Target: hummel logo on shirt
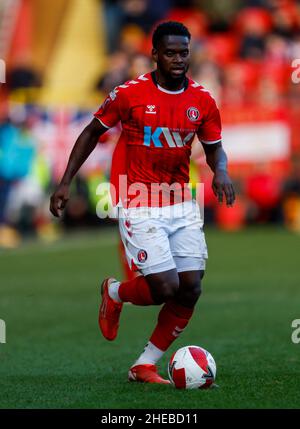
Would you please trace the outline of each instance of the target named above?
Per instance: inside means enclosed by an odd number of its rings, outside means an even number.
[[[156,114],[157,112],[155,111],[156,107],[155,105],[147,105],[147,111],[146,109],[145,113],[152,114]]]

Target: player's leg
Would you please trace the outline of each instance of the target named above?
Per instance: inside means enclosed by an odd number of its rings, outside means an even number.
[[[207,251],[205,239],[202,229],[202,224],[198,209],[195,206],[193,202],[186,204],[187,208],[185,214],[177,219],[172,220],[173,231],[169,238],[169,242],[171,250],[177,270],[179,279],[179,287],[173,296],[170,297],[159,312],[158,321],[152,335],[143,352],[134,365],[155,364],[178,336],[181,334],[188,324],[192,316],[195,305],[201,293],[201,280],[204,274]]]
[[[125,246],[127,259],[131,266],[135,266],[143,275],[129,281],[120,283],[112,280],[106,288],[110,303],[115,303],[109,306],[105,304],[105,308],[112,308],[117,305],[121,306],[123,302],[130,302],[137,305],[142,305],[161,304],[169,300],[175,296],[179,288],[179,278],[174,260],[171,253],[167,229],[163,219],[144,219],[140,218],[136,219],[127,219],[119,223],[122,240]],[[159,348],[160,344],[153,344],[149,343],[147,349],[146,354],[142,356],[139,363],[133,365],[129,372],[129,379],[133,381],[160,383],[170,383],[158,375],[155,363],[162,355],[164,351]],[[114,329],[114,336],[116,335],[118,323],[117,317],[114,317],[113,324],[111,316],[107,314],[99,321],[104,320],[104,324],[109,325],[110,331]],[[178,324],[181,326],[176,315],[173,315],[173,325],[168,325],[167,332],[174,329]],[[105,332],[102,325],[102,332],[107,339],[107,331]]]
[[[201,281],[204,275],[206,264],[206,259],[208,258],[206,241],[203,229],[203,221],[201,217],[200,209],[195,201],[189,201],[184,204],[184,216],[174,222],[174,232],[169,239],[172,254],[180,280],[180,286],[175,298],[176,302],[186,307],[193,308],[201,294]]]
[[[179,287],[175,294],[163,306],[159,314],[157,325],[150,339],[150,343],[156,345],[162,352],[166,351],[172,343],[186,327],[192,316],[194,308],[201,293],[201,279],[203,278],[205,267],[205,261],[207,257],[207,249],[204,234],[202,228],[202,221],[198,207],[193,201],[189,201],[181,206],[183,212],[181,216],[175,217],[171,220],[172,229],[169,239],[170,249],[177,269],[179,280]]]
[[[205,261],[199,259],[197,263],[197,258],[185,257],[174,257],[177,266],[178,274],[180,280],[179,289],[174,297],[174,301],[186,307],[190,308],[194,308],[202,292],[202,280],[204,276],[205,272]],[[191,269],[191,263],[194,263],[194,269]],[[182,268],[182,265],[186,265],[188,268]]]
[[[176,268],[152,274],[147,274],[148,270],[143,270],[143,275],[138,276],[134,281],[122,282],[118,290],[118,294],[123,302],[130,302],[136,305],[159,305],[167,301],[171,297],[173,297],[179,288],[179,277]]]
[[[169,295],[159,313],[157,324],[151,336],[142,353],[133,366],[150,364],[155,365],[165,352],[186,328],[192,316],[196,304],[201,293],[201,280],[204,274],[204,270],[199,270],[199,260],[196,265],[192,266],[192,271],[178,272],[179,286],[172,295]],[[184,258],[188,266],[191,266],[195,258]],[[147,275],[147,280],[150,280]]]
[[[157,372],[156,362],[161,358],[164,352],[159,341],[151,341],[151,338],[140,356],[130,369],[128,375],[129,381],[148,382],[152,383],[169,384],[169,381],[162,378]],[[146,275],[144,278],[150,289],[155,303],[160,304],[170,300],[175,296],[179,289],[179,277],[176,269],[168,270],[168,271],[150,274]],[[169,336],[173,333],[172,332],[181,321],[173,313],[165,315],[166,314],[160,312],[159,320],[161,321],[165,318],[170,319],[167,325],[164,324],[161,334]]]
[[[179,279],[176,267],[166,271],[147,275],[148,270],[142,272],[146,275],[141,275],[131,280],[119,283],[115,278],[108,278],[104,280],[101,287],[102,301],[99,313],[99,326],[104,337],[109,340],[114,340],[117,335],[121,310],[124,302],[129,302],[136,305],[146,306],[149,305],[160,305],[175,295],[179,288]],[[165,266],[170,266],[169,261]]]
[[[173,232],[169,238],[170,247],[179,277],[179,288],[174,296],[163,306],[159,315],[157,325],[150,339],[150,343],[159,344],[159,348],[163,351],[167,350],[176,338],[187,326],[192,316],[196,304],[201,294],[201,281],[204,275],[207,255],[207,248],[201,220],[200,213],[194,202],[187,202],[184,209],[185,211],[184,216],[173,220]],[[172,331],[172,324],[178,323]]]
[[[161,304],[174,298],[179,289],[179,277],[176,269],[167,270],[167,271],[140,276],[128,282],[125,282],[118,286],[116,281],[112,279],[108,281],[105,291],[108,296],[110,284],[112,289],[117,285],[118,292],[117,295],[125,298],[127,295],[127,301],[142,305],[142,301],[146,305],[150,303],[157,304]],[[137,362],[129,369],[129,380],[133,381],[166,384],[170,382],[162,378],[157,372],[156,362],[160,359],[164,352],[160,341],[151,342],[151,338],[149,343]],[[171,308],[167,307],[164,311],[160,313],[159,322],[160,329],[156,329],[158,332],[158,340],[160,335],[166,335],[173,340],[172,332],[174,331],[176,336],[179,334],[176,329],[183,330],[187,320],[182,320],[182,315],[177,314],[178,304],[175,310],[175,303]],[[114,339],[117,333],[122,302],[117,303],[109,297],[104,301],[106,309],[110,306],[109,320],[107,314],[99,320],[100,325],[102,332],[107,339]],[[149,300],[146,304],[148,292],[150,295]],[[164,323],[164,319],[168,320],[167,326]],[[144,296],[140,291],[144,291]],[[143,287],[147,284],[147,288]]]
[[[169,238],[164,229],[159,224],[151,225],[138,221],[140,230],[134,225],[134,231],[131,230],[131,223],[125,222],[125,228],[120,228],[121,234],[126,250],[128,260],[137,264],[139,269],[144,275],[129,282],[118,283],[113,281],[110,288],[111,301],[119,301],[121,306],[121,299],[140,305],[158,304],[168,301],[160,311],[157,325],[144,351],[129,371],[129,380],[159,383],[169,383],[158,375],[155,364],[188,324],[193,312],[193,307],[183,305],[174,299],[180,288],[180,279],[173,259],[171,253]],[[194,278],[189,281],[191,288],[195,286],[196,279]],[[192,266],[190,262],[180,269]],[[197,263],[197,268],[192,267],[192,271],[200,268]],[[144,247],[147,242],[147,249],[140,247]],[[189,292],[190,297],[193,292]]]
[[[179,286],[179,280],[174,261],[172,257],[167,233],[159,220],[147,217],[143,217],[142,215],[130,218],[129,215],[119,220],[120,234],[125,248],[127,260],[131,268],[137,268],[143,275],[124,282],[119,282],[112,278],[105,279],[101,288],[102,301],[100,306],[99,317],[99,327],[104,337],[109,340],[116,339],[123,302],[129,302],[134,304],[143,306],[147,305],[160,304],[166,300],[171,295],[175,293]],[[151,276],[154,277],[151,283]],[[160,276],[156,275],[160,272]]]

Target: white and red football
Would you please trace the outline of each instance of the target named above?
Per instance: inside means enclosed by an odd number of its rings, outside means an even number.
[[[168,372],[169,378],[174,387],[180,389],[189,389],[208,388],[214,383],[216,376],[216,364],[211,354],[206,350],[198,346],[190,345],[181,348],[174,353],[171,358],[168,365]]]

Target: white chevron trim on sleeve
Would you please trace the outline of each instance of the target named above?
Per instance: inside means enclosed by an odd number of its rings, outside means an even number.
[[[205,141],[201,140],[201,143],[208,144],[208,145],[211,144],[215,144],[221,142],[221,139],[214,141]]]
[[[98,118],[96,116],[96,120],[97,118],[98,120],[101,124],[102,126],[108,129],[112,128],[110,127],[105,124]]]
[[[144,75],[145,74],[141,75],[137,78],[140,80],[144,81],[148,81],[149,79],[144,77]]]

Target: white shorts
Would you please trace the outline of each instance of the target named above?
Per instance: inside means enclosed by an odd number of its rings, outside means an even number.
[[[162,207],[143,207],[126,209],[119,207],[119,226],[121,238],[125,248],[127,260],[131,269],[140,271],[144,275],[166,271],[176,268],[178,272],[189,271],[204,270],[207,257],[207,249],[203,227],[203,220],[197,203],[194,200],[170,206]]]

